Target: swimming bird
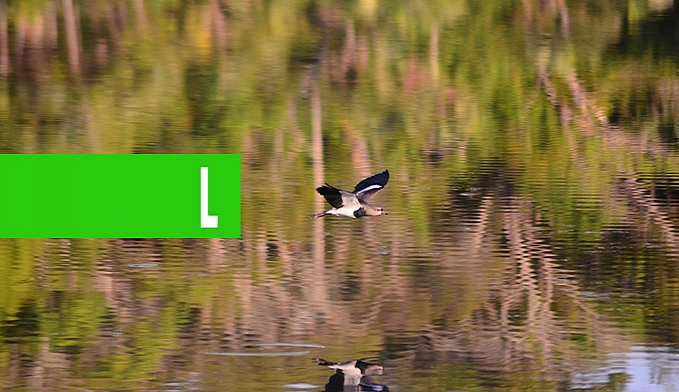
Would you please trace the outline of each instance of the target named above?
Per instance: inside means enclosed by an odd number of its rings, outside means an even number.
[[[335,369],[335,374],[330,377],[328,385],[326,385],[326,391],[335,391],[337,387],[342,386],[357,387],[361,381],[362,377],[366,376],[379,375],[383,374],[383,367],[377,364],[366,362],[362,360],[354,360],[342,362],[333,362],[325,360],[321,358],[312,358],[312,360],[316,362],[321,366],[325,366],[331,369]]]
[[[333,208],[327,211],[316,214],[310,216],[310,219],[314,219],[327,216],[335,216],[355,218],[366,216],[388,215],[386,211],[382,208],[373,206],[368,203],[375,193],[384,188],[389,180],[389,173],[386,169],[385,171],[364,179],[357,184],[354,190],[350,192],[336,188],[328,184],[315,188],[317,192],[324,197]]]

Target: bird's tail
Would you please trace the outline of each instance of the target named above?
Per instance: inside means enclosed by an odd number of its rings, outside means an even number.
[[[324,359],[320,358],[312,358],[312,361],[316,362],[320,365],[318,366],[330,366],[335,365],[335,362],[328,361]]]
[[[327,215],[329,215],[324,212],[320,212],[322,213],[313,214],[309,216],[309,219],[313,220],[319,218],[323,217]]]

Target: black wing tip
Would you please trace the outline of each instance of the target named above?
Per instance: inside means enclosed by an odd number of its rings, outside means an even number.
[[[367,178],[375,177],[379,177],[384,176],[388,179],[390,175],[389,171],[390,170],[386,169],[385,170],[379,173],[377,173],[372,176],[371,176]]]
[[[326,199],[326,201],[335,208],[341,208],[343,205],[343,200],[339,189],[335,188],[328,184],[324,185],[316,188],[316,191]]]
[[[389,171],[385,169],[384,171],[373,175],[362,180],[358,183],[354,189],[353,193],[360,192],[368,187],[375,185],[381,186],[378,190],[384,188],[388,182],[390,176]]]
[[[383,170],[385,171],[376,174],[368,178],[374,178],[384,182],[385,185],[388,181],[390,177],[390,176],[388,169]]]
[[[323,185],[316,188],[316,190],[319,194],[324,196],[327,195],[338,194],[339,190],[336,188],[326,183],[326,184]]]

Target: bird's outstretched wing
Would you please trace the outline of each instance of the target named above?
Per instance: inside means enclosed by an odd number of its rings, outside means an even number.
[[[337,208],[341,208],[344,204],[341,192],[340,190],[326,183],[325,185],[316,188],[317,192],[325,198],[332,207]]]
[[[389,173],[387,169],[385,171],[374,175],[363,180],[358,183],[353,191],[359,199],[363,201],[368,202],[373,195],[385,187],[389,180]]]
[[[361,208],[361,206],[357,196],[349,192],[338,189],[326,183],[326,184],[316,189],[319,194],[323,195],[328,202],[333,207],[337,209],[345,207],[355,210]]]

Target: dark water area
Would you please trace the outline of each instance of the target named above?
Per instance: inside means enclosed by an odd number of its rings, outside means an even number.
[[[0,239],[0,387],[10,390],[322,391],[333,371],[315,364],[312,357],[338,361],[363,358],[385,367],[374,379],[394,391],[674,391],[679,381],[679,3],[664,0],[612,1],[325,1],[0,0],[0,153],[241,153],[242,239]],[[370,203],[385,208],[389,215],[355,219],[307,217],[330,207],[314,188],[326,182],[349,191],[362,179],[387,169],[392,178]]]

